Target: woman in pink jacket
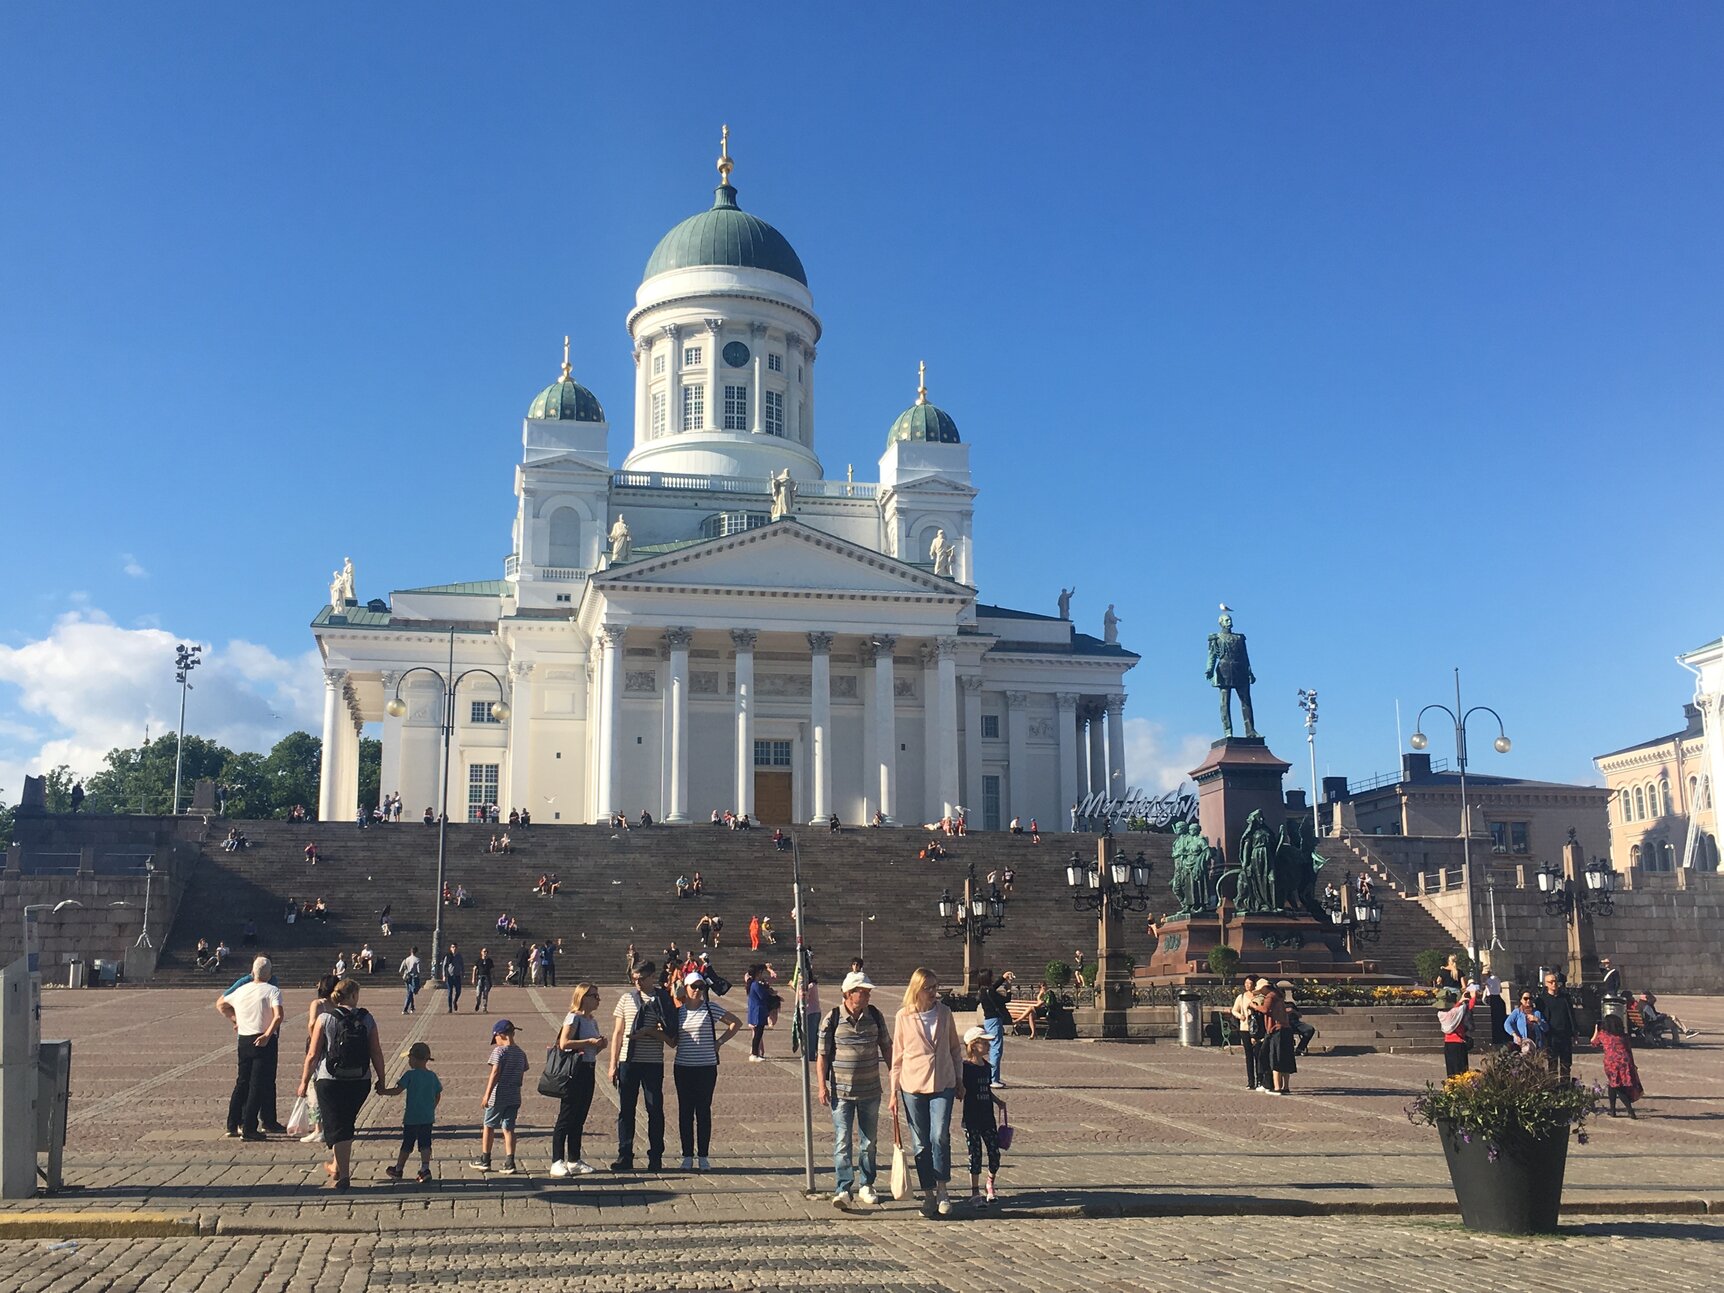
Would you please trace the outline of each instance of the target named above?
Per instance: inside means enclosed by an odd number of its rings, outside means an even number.
[[[950,1126],[955,1100],[961,1097],[962,1047],[951,1011],[938,1000],[938,983],[933,972],[921,966],[914,971],[895,1022],[892,1052],[890,1110],[896,1115],[901,1094],[911,1127],[918,1182],[923,1194],[921,1210],[926,1217],[949,1216],[951,1206],[946,1187],[951,1175]]]

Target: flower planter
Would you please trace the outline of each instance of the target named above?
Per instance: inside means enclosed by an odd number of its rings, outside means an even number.
[[[1497,1146],[1493,1162],[1491,1147],[1478,1135],[1467,1143],[1452,1122],[1437,1123],[1464,1226],[1473,1231],[1519,1235],[1553,1232],[1557,1229],[1569,1137],[1566,1129],[1539,1141],[1515,1135]]]

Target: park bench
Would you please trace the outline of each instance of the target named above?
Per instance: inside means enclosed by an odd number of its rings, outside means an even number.
[[[1033,1039],[1036,1035],[1037,1022],[1036,1017],[1037,1003],[1033,1000],[1007,1001],[1006,1008],[1014,1031],[1027,1026],[1029,1036]]]

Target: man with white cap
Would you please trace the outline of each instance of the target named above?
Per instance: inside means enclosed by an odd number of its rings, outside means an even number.
[[[880,1011],[871,1005],[872,983],[861,969],[850,972],[842,982],[842,1004],[829,1011],[821,1027],[817,1060],[817,1086],[821,1103],[831,1109],[834,1131],[835,1206],[843,1210],[853,1201],[872,1206],[880,1202],[873,1188],[877,1170],[876,1138],[879,1108],[883,1093],[881,1066],[891,1064],[891,1033]]]

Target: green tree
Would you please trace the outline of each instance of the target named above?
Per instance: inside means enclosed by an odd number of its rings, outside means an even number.
[[[379,803],[381,794],[381,741],[373,738],[362,738],[359,747],[360,766],[358,788],[358,804],[368,811]]]
[[[176,756],[180,748],[176,734],[168,733],[141,747],[123,747],[109,751],[104,760],[104,767],[86,781],[87,811],[106,813],[168,813],[172,808]],[[184,740],[180,785],[182,809],[190,803],[195,782],[204,777],[220,782],[233,752],[213,741],[188,732]]]
[[[69,766],[62,764],[44,774],[46,785],[46,810],[50,813],[69,813],[72,809],[72,790],[78,779]]]
[[[274,815],[285,816],[294,805],[302,806],[312,817],[317,813],[321,759],[321,740],[301,730],[285,735],[271,750],[263,762],[262,770],[268,789],[268,799]]]

